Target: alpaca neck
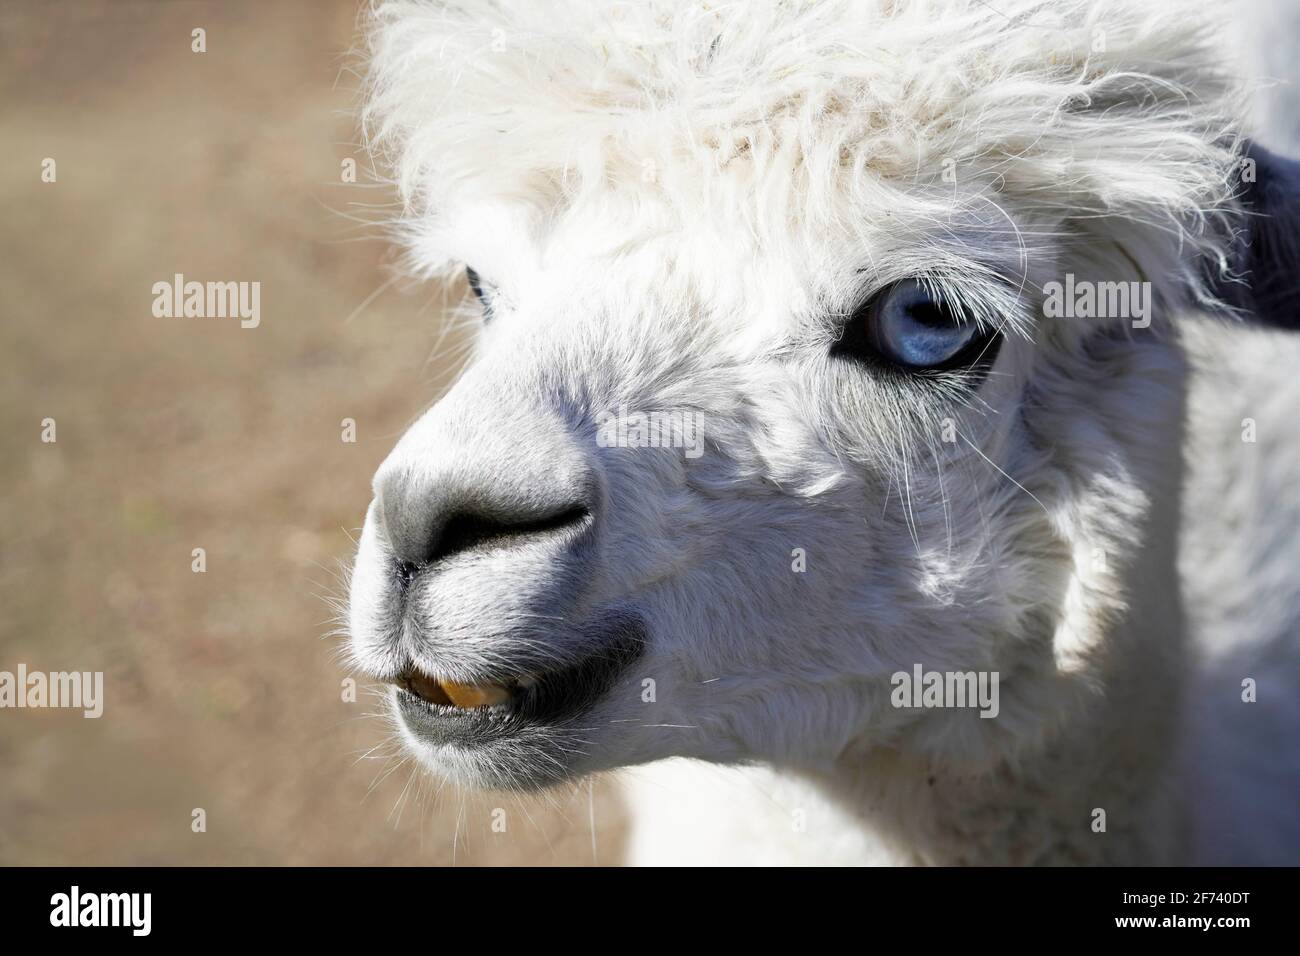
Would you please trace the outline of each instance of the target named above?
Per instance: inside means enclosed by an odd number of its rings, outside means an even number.
[[[810,784],[878,840],[893,863],[997,865],[1178,862],[1172,848],[1179,845],[1183,816],[1172,785],[1177,743],[1174,724],[1178,687],[1171,681],[1161,687],[1136,678],[1126,686],[1112,685],[1101,705],[1052,736],[1036,751],[979,771],[955,770],[934,761],[888,750],[845,756],[833,770],[810,775]]]

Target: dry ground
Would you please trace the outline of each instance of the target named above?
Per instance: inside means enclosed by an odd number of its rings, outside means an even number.
[[[558,806],[418,790],[408,768],[356,757],[384,739],[371,699],[345,704],[323,599],[367,504],[369,476],[403,428],[454,374],[441,323],[442,290],[385,288],[387,245],[337,213],[379,194],[340,186],[340,161],[353,153],[353,78],[342,70],[354,39],[356,4],[342,3],[8,3],[0,8],[0,532],[0,669],[103,670],[107,711],[99,721],[54,710],[0,710],[0,864],[324,863],[591,862],[618,860],[618,797],[600,787],[556,798]],[[245,331],[235,320],[154,318],[151,285],[178,272],[199,280],[261,281],[262,326]],[[207,30],[207,53],[190,52],[192,28]],[[191,550],[206,548],[207,573],[191,572]],[[56,419],[57,442],[40,442],[41,420]],[[489,828],[494,806],[507,809],[505,834]],[[342,419],[357,421],[357,443],[340,441]],[[207,833],[191,833],[191,811],[207,812]],[[56,159],[57,182],[40,181],[44,158]]]

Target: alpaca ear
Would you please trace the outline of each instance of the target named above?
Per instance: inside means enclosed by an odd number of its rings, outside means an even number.
[[[1232,278],[1216,277],[1212,290],[1220,299],[1241,310],[1247,318],[1267,325],[1300,330],[1300,162],[1275,155],[1253,142],[1247,145],[1240,168],[1243,187],[1238,198],[1244,214],[1233,258],[1229,265]]]

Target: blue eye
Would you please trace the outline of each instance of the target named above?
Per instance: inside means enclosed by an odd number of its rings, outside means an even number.
[[[895,364],[916,369],[936,368],[945,365],[961,355],[981,333],[976,322],[962,319],[959,313],[923,283],[915,279],[906,279],[895,284],[875,299],[865,316],[855,316],[853,320],[869,322],[868,337],[878,353]]]

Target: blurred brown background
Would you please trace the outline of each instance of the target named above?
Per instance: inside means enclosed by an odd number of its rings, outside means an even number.
[[[380,231],[346,217],[374,218],[387,193],[340,184],[341,161],[357,154],[350,49],[357,41],[357,2],[37,2],[0,5],[0,605],[0,669],[105,671],[105,713],[96,721],[69,710],[0,710],[0,864],[565,863],[617,862],[620,810],[614,794],[587,788],[528,801],[442,791],[383,755],[385,732],[370,694],[346,704],[326,595],[340,593],[339,570],[368,501],[370,476],[402,430],[451,381],[458,342],[441,338],[442,289],[390,283],[389,248]],[[241,330],[238,318],[154,318],[152,285],[178,272],[193,280],[261,282],[261,327]],[[206,549],[207,573],[191,572],[192,548]],[[57,420],[57,442],[41,443],[44,418]],[[191,30],[205,29],[207,52],[191,52]],[[207,812],[207,833],[191,832],[191,811]],[[491,811],[506,808],[506,833],[492,832]],[[340,440],[344,418],[356,419],[356,443]],[[40,180],[46,157],[56,160],[56,183]]]

